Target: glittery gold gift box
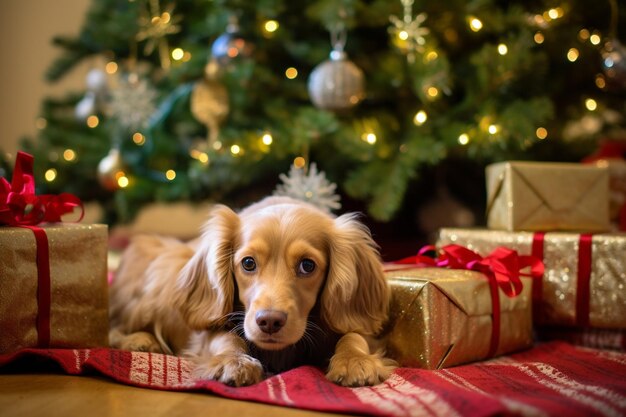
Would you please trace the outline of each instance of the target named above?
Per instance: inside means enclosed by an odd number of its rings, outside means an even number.
[[[430,369],[438,369],[474,361],[486,359],[489,351],[492,331],[492,304],[488,280],[481,272],[441,268],[413,268],[405,269],[387,270],[386,274],[392,290],[391,316],[387,347],[389,355],[403,366]],[[511,299],[500,290],[501,318],[500,334],[496,356],[532,346],[531,281],[523,277],[524,287],[522,293]]]
[[[535,324],[544,325],[579,326],[581,317],[577,317],[577,303],[579,299],[580,254],[581,234],[570,232],[551,232],[543,234],[543,254],[534,254],[544,260],[545,272],[540,285],[540,301],[534,318]],[[626,329],[626,233],[605,233],[590,235],[590,269],[586,277],[588,281],[588,327]],[[515,250],[521,255],[533,255],[533,244],[541,234],[530,232],[514,232],[480,229],[445,228],[440,230],[437,246],[442,246],[453,243],[464,246],[484,256],[497,247],[504,246]]]
[[[50,293],[50,340],[49,347],[68,348],[108,346],[107,234],[107,225],[55,224],[41,226],[47,234],[49,249]],[[39,342],[37,322],[39,312],[38,303],[38,268],[36,262],[36,243],[33,231],[18,227],[0,227],[0,353],[14,351],[23,347],[37,347]]]
[[[609,209],[609,173],[607,168],[573,163],[516,162],[493,163],[486,168],[487,202],[487,224],[490,229],[510,230],[569,230],[601,232],[610,230]]]

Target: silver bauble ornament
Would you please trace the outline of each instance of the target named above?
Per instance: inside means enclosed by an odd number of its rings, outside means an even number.
[[[119,149],[114,148],[109,151],[108,155],[103,158],[98,165],[97,170],[97,176],[99,181],[103,188],[110,191],[114,191],[120,188],[118,181],[120,176],[124,176],[124,166]]]
[[[88,90],[85,95],[77,104],[75,108],[75,116],[78,120],[83,121],[87,120],[88,117],[95,114],[97,111],[97,100],[96,93]]]
[[[601,51],[602,59],[602,67],[608,81],[613,85],[620,88],[626,88],[626,48],[616,39],[612,39],[607,41]]]
[[[316,66],[309,77],[308,84],[308,89],[310,97],[315,106],[322,109],[339,111],[348,109],[359,103],[365,97],[364,88],[364,76],[362,70],[346,57],[345,52],[336,49],[331,52],[329,59]]]

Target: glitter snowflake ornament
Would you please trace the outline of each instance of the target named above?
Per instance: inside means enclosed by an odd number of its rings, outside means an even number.
[[[428,16],[422,12],[413,18],[412,7],[415,0],[401,0],[404,12],[402,19],[396,16],[391,16],[390,20],[393,26],[390,30],[394,36],[394,42],[399,49],[407,55],[407,59],[409,63],[414,63],[416,53],[423,53],[426,41],[424,36],[430,33],[429,29],[422,26]]]
[[[118,87],[111,94],[110,111],[112,117],[116,118],[121,126],[131,131],[135,130],[139,130],[146,127],[150,118],[156,110],[156,101],[158,93],[145,79],[141,79],[135,74],[131,74],[127,77],[121,78]]]
[[[283,183],[277,186],[274,195],[279,196],[286,196],[310,203],[327,212],[338,209],[342,206],[339,202],[340,198],[335,192],[336,188],[336,184],[328,181],[324,172],[318,171],[315,163],[311,163],[307,174],[304,168],[299,168],[294,165],[291,166],[288,175],[280,174],[279,177]]]

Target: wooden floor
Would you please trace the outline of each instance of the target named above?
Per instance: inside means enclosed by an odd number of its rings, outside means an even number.
[[[0,374],[0,417],[115,417],[119,416],[142,417],[191,417],[196,416],[209,417],[213,416],[224,417],[250,417],[263,416],[308,417],[341,416],[337,414],[328,414],[242,401],[231,400],[204,393],[171,392],[146,389],[123,385],[103,378],[91,376],[72,376],[56,374]]]

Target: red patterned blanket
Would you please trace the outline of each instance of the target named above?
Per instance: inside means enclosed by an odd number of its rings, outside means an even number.
[[[375,387],[349,388],[340,387],[327,381],[319,368],[301,367],[272,377],[254,386],[239,388],[229,387],[217,382],[193,380],[190,373],[191,363],[185,359],[159,354],[128,352],[105,348],[72,350],[58,349],[25,349],[15,353],[0,356],[0,373],[10,365],[11,372],[18,372],[22,366],[30,369],[43,361],[57,363],[65,373],[77,375],[96,372],[122,383],[147,388],[178,391],[203,391],[230,398],[312,410],[383,416],[493,416],[498,415],[549,416],[626,416],[626,353],[577,347],[561,342],[551,342],[538,345],[531,350],[484,362],[435,371],[400,368],[384,383]]]

